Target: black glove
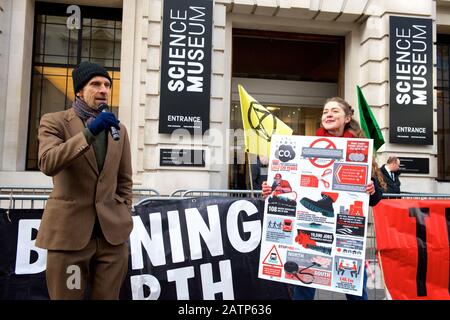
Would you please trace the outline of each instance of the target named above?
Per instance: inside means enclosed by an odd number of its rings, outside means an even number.
[[[91,133],[96,136],[101,132],[105,130],[109,130],[112,126],[119,130],[120,129],[119,122],[115,116],[112,112],[101,112],[95,119],[94,121],[93,121],[87,126]]]

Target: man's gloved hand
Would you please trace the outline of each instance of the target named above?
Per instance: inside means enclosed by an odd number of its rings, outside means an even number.
[[[105,130],[109,130],[112,126],[119,130],[120,129],[119,122],[115,116],[112,112],[101,112],[95,119],[94,121],[93,121],[87,126],[91,133],[96,136],[101,132]]]

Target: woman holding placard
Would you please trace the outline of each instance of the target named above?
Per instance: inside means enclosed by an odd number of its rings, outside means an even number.
[[[321,126],[316,132],[317,136],[339,137],[350,138],[365,138],[359,124],[353,117],[354,111],[350,105],[343,99],[339,97],[334,97],[327,100],[324,106],[321,121]],[[374,206],[382,199],[382,189],[379,184],[384,185],[384,183],[374,159],[373,158],[372,173],[372,178],[366,187],[366,191],[370,196],[369,206]],[[293,297],[294,300],[313,300],[317,289],[298,285],[294,288]],[[364,267],[363,290],[363,294],[360,296],[346,294],[348,300],[368,300],[367,287],[366,289],[367,274]],[[273,192],[271,187],[265,181],[262,186],[263,198],[266,198]]]

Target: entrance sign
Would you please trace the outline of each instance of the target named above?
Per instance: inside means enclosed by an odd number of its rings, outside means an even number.
[[[159,133],[171,133],[178,129],[185,129],[192,133],[202,134],[209,129],[211,66],[213,0],[192,0],[188,1],[164,0],[163,33],[161,68],[160,116],[159,123]]]
[[[426,19],[391,16],[390,21],[390,98],[390,143],[425,145],[433,145],[433,139],[433,41],[432,19]]]

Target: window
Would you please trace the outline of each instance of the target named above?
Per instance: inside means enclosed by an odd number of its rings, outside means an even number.
[[[450,91],[449,80],[450,80],[449,73],[450,43],[450,36],[446,35],[438,35],[437,52],[437,103],[437,122],[438,158],[438,180],[445,181],[450,181],[450,102],[449,95]]]
[[[342,74],[342,66],[344,58],[344,38],[338,36],[303,34],[242,29],[233,29],[233,77],[268,79],[338,83]]]
[[[73,84],[71,76],[72,69],[80,62],[86,60],[99,63],[107,69],[113,81],[111,96],[109,104],[116,114],[119,103],[120,81],[120,67],[122,22],[122,9],[80,6],[82,23],[81,29],[68,29],[67,20],[70,15],[66,11],[69,5],[52,3],[36,2],[31,92],[27,150],[26,170],[38,170],[37,155],[38,148],[37,133],[41,116],[46,113],[60,111],[70,108],[74,99]]]

